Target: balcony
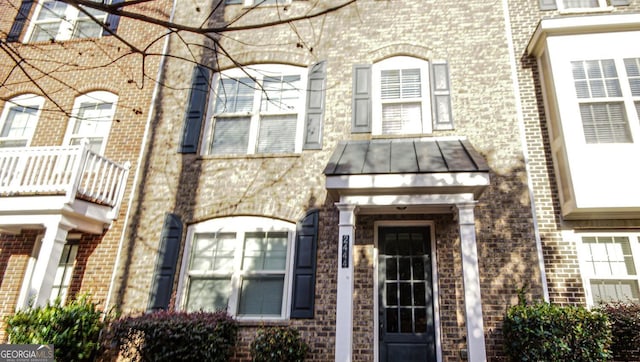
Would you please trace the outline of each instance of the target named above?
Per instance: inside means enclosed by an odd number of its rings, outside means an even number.
[[[120,165],[90,150],[89,145],[85,143],[79,146],[12,148],[0,148],[0,231],[18,231],[22,228],[40,224],[39,220],[46,215],[61,215],[72,228],[94,233],[101,233],[117,216],[124,192],[129,171],[130,164]]]

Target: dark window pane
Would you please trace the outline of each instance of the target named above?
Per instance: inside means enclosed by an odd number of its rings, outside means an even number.
[[[398,305],[398,291],[397,284],[395,283],[386,283],[386,305],[389,306],[394,306]]]
[[[405,258],[399,258],[398,263],[399,261],[399,280],[411,280],[411,258]]]
[[[400,329],[401,333],[412,333],[413,331],[413,324],[412,309],[410,308],[401,308],[400,311],[400,325],[401,323]]]
[[[425,296],[425,284],[422,282],[418,283],[414,283],[413,285],[414,289],[413,290],[414,294],[413,299],[413,305],[416,306],[424,306],[426,305]]]
[[[424,258],[420,257],[416,257],[412,259],[413,269],[413,279],[416,280],[423,280],[425,279]]]
[[[426,309],[422,308],[419,308],[414,310],[415,316],[415,332],[418,333],[425,333],[427,330],[427,322]]]
[[[398,312],[396,308],[386,308],[386,328],[388,333],[397,333],[398,331]]]
[[[386,279],[389,280],[397,280],[397,262],[395,258],[387,258],[386,261]]]
[[[400,305],[403,306],[411,306],[412,304],[412,296],[411,283],[400,283]]]

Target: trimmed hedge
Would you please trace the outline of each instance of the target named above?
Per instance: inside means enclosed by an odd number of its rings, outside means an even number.
[[[611,324],[613,339],[612,348],[615,361],[640,361],[640,304],[636,303],[615,303],[601,306],[598,309],[607,316]]]
[[[575,306],[558,306],[545,303],[539,303],[531,305],[521,303],[508,309],[504,322],[503,331],[505,342],[505,351],[512,361],[605,361],[611,357],[610,347],[612,342],[611,330],[606,315],[596,310],[590,311],[583,307]]]
[[[225,312],[220,311],[215,313],[201,312],[192,313],[168,311],[159,311],[154,313],[125,317],[112,322],[108,335],[117,350],[128,360],[161,362],[166,361],[227,361],[235,345],[238,327],[236,321]]]
[[[90,302],[88,296],[84,295],[62,306],[58,300],[53,304],[19,311],[12,315],[5,318],[5,328],[11,344],[53,344],[56,361],[87,361],[93,359],[100,346],[99,340],[100,332],[103,327],[102,313],[96,309],[96,305]]]
[[[308,346],[300,337],[298,331],[290,327],[265,327],[258,329],[256,338],[252,342],[250,346],[250,352],[254,362],[299,362],[304,360],[308,350]]]

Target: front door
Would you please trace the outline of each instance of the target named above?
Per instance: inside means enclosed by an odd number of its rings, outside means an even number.
[[[436,361],[434,320],[433,315],[432,271],[430,230],[428,226],[421,227],[380,227],[378,240],[379,254],[379,362],[394,361],[410,362],[415,361]]]

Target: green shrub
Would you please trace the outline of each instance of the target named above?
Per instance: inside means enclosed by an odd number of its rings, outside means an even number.
[[[16,312],[15,314],[5,318],[5,328],[11,344],[54,344],[55,358],[58,361],[86,361],[92,359],[99,348],[99,338],[103,323],[101,317],[101,312],[96,309],[96,305],[90,302],[88,296],[84,295],[62,306],[59,301],[43,307],[32,308]]]
[[[307,344],[300,338],[298,331],[290,327],[265,327],[259,329],[256,337],[252,342],[250,346],[250,352],[254,362],[296,362],[303,361],[306,355],[308,348]]]
[[[125,317],[112,322],[108,333],[108,337],[123,356],[129,360],[161,362],[166,361],[227,361],[235,344],[238,329],[236,321],[225,312],[217,312],[213,313],[201,312],[192,313],[168,311],[159,311],[154,313]]]
[[[607,318],[604,314],[597,311],[590,311],[583,307],[571,306],[557,306],[545,303],[529,305],[521,303],[508,309],[504,322],[503,331],[505,343],[505,351],[512,361],[603,361],[610,358],[611,332]]]
[[[615,361],[640,361],[640,304],[636,303],[616,303],[600,306],[599,310],[608,317],[611,324],[613,338],[612,349]]]

